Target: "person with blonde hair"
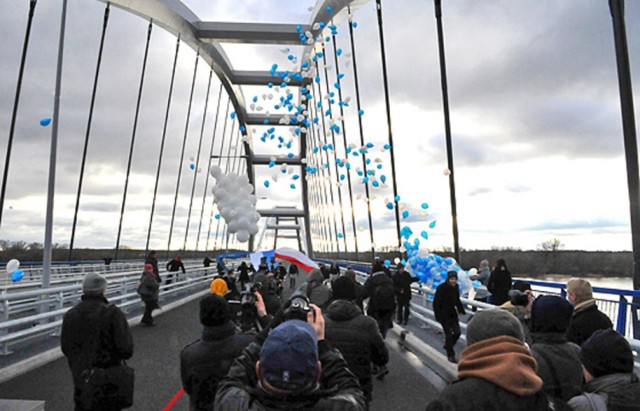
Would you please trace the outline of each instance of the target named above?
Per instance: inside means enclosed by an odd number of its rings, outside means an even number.
[[[567,339],[579,345],[586,341],[595,331],[605,329],[610,329],[614,326],[608,316],[600,311],[593,296],[591,284],[586,280],[578,278],[573,278],[568,281],[566,286],[567,300],[574,306],[574,310],[571,322],[567,332]]]

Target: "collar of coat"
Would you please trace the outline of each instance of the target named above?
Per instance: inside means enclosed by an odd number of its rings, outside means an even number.
[[[469,345],[462,353],[458,367],[458,378],[474,377],[486,380],[508,391],[521,396],[530,396],[540,391],[543,385],[542,379],[536,374],[537,364],[524,343],[515,338],[507,336],[498,336]]]
[[[575,316],[576,314],[589,308],[596,305],[596,300],[592,298],[587,300],[586,300],[576,304],[575,303],[573,315]]]

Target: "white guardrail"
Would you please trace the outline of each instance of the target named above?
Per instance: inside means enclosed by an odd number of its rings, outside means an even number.
[[[87,272],[98,272],[104,275],[108,282],[107,297],[110,302],[114,303],[126,314],[142,304],[139,296],[136,292],[142,271],[142,263],[132,264],[127,263],[114,266],[101,266],[102,270],[94,270],[94,266],[68,273],[58,272],[50,288],[44,289],[38,288],[37,277],[17,286],[5,288],[0,292],[0,355],[11,355],[11,346],[33,339],[45,336],[59,335],[64,314],[79,301],[82,294],[82,281]],[[185,293],[206,288],[213,279],[215,268],[203,268],[200,262],[185,262],[186,274],[165,272],[160,274],[164,281],[160,288],[160,301]],[[173,282],[167,285],[163,283],[168,275],[173,275]]]

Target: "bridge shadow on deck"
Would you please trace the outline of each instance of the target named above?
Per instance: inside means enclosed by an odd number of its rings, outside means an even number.
[[[134,340],[134,355],[128,363],[136,369],[135,402],[131,410],[162,410],[181,387],[179,364],[179,353],[184,346],[199,338],[202,328],[199,322],[198,299],[160,315],[156,310],[156,327],[133,326],[131,330]],[[407,354],[400,350],[396,341],[389,337],[387,344],[390,350],[390,373],[383,382],[375,380],[374,397],[370,410],[374,411],[391,410],[407,410],[424,409],[429,401],[436,395],[437,391],[426,379],[407,359]],[[62,358],[4,383],[0,385],[0,398],[8,399],[40,400],[46,402],[46,409],[52,411],[73,410],[72,387],[71,377],[66,358]],[[174,405],[173,410],[188,410],[188,398],[186,394]]]

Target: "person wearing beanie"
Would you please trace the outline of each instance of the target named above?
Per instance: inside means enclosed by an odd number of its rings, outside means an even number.
[[[629,342],[621,335],[612,329],[596,330],[581,346],[580,358],[583,366],[584,378],[585,383],[583,387],[584,393],[569,400],[568,404],[576,411],[607,410],[623,410],[636,411],[640,410],[640,380],[634,372],[634,357]]]
[[[456,361],[454,347],[461,334],[458,316],[466,313],[460,299],[460,294],[459,287],[457,283],[457,274],[454,270],[447,273],[447,280],[438,286],[436,290],[433,302],[433,308],[436,320],[441,324],[445,337],[445,342],[444,347],[449,361],[455,363]]]
[[[137,291],[145,305],[145,310],[141,322],[144,325],[149,326],[153,326],[155,325],[153,321],[152,313],[154,309],[159,308],[158,302],[159,296],[159,283],[156,281],[152,264],[148,263],[144,265],[144,268]]]
[[[365,292],[364,287],[357,279],[356,273],[350,266],[343,272],[342,276],[349,278],[355,283],[356,289],[356,298],[354,302],[360,309],[364,313],[364,308],[363,303]]]
[[[303,291],[312,303],[324,309],[331,299],[331,290],[324,282],[325,278],[320,269],[312,269],[307,276],[307,281],[300,286],[296,291]]]
[[[201,337],[183,348],[180,354],[180,366],[181,378],[184,390],[189,395],[190,411],[210,410],[214,402],[218,384],[227,373],[234,359],[239,356],[243,349],[255,339],[252,335],[237,333],[235,325],[230,321],[230,308],[225,298],[216,294],[210,294],[201,299],[199,305],[199,316],[203,329]]]
[[[559,296],[551,295],[542,295],[535,299],[532,305],[531,314],[531,334],[532,340],[531,351],[538,364],[537,374],[542,378],[544,384],[543,388],[548,394],[566,401],[582,392],[583,373],[579,355],[579,347],[573,343],[569,342],[566,337],[566,332],[572,317],[573,307],[567,300]]]
[[[210,287],[210,292],[213,294],[223,297],[229,292],[227,283],[224,279],[220,278],[216,278],[211,282]]]
[[[105,368],[119,364],[124,360],[131,358],[133,354],[133,340],[126,317],[118,307],[108,302],[105,295],[107,281],[102,275],[95,273],[90,273],[85,276],[82,284],[83,294],[79,303],[64,314],[60,339],[61,350],[67,358],[74,384],[74,399],[76,410],[81,411],[85,410],[80,401],[80,390],[83,371],[91,368],[95,365]],[[94,364],[96,348],[100,348],[105,355],[102,364]],[[95,399],[106,405],[104,409],[117,410],[121,408],[108,403],[105,399]],[[95,341],[100,342],[100,347],[96,347]]]
[[[357,377],[366,399],[367,404],[371,402],[373,389],[372,374],[372,365],[381,367],[383,371],[378,370],[378,378],[382,379],[388,372],[386,365],[389,359],[388,351],[376,322],[373,318],[365,315],[354,302],[357,297],[355,282],[346,276],[339,276],[332,284],[333,301],[329,305],[325,313],[325,329],[326,339],[341,352],[348,365],[350,371]]]
[[[296,319],[288,320],[278,324],[272,323],[273,329],[267,328],[258,337],[255,342],[251,343],[233,363],[227,375],[219,384],[214,406],[214,411],[251,410],[345,410],[362,411],[366,410],[364,396],[356,378],[349,370],[342,356],[325,338],[325,324],[320,308],[313,304],[309,304],[312,311],[307,316],[307,322]]]
[[[586,280],[577,278],[573,278],[568,281],[566,286],[567,300],[574,305],[574,310],[572,320],[567,332],[567,336],[568,340],[580,345],[590,337],[596,330],[607,329],[612,329],[613,325],[608,316],[599,310],[593,297],[591,284]]]
[[[397,322],[400,324],[407,325],[410,312],[410,303],[412,295],[411,288],[412,283],[419,281],[419,277],[414,277],[406,271],[403,264],[399,263],[397,266],[397,270],[392,278],[395,289],[395,295],[397,307],[396,313],[397,317]]]
[[[467,346],[462,353],[458,365],[458,379],[443,390],[438,397],[427,406],[427,411],[451,410],[462,411],[532,411],[560,410],[563,404],[546,395],[542,389],[544,383],[536,373],[536,362],[524,342],[524,334],[519,320],[507,311],[499,309],[489,309],[477,312],[467,325]]]

